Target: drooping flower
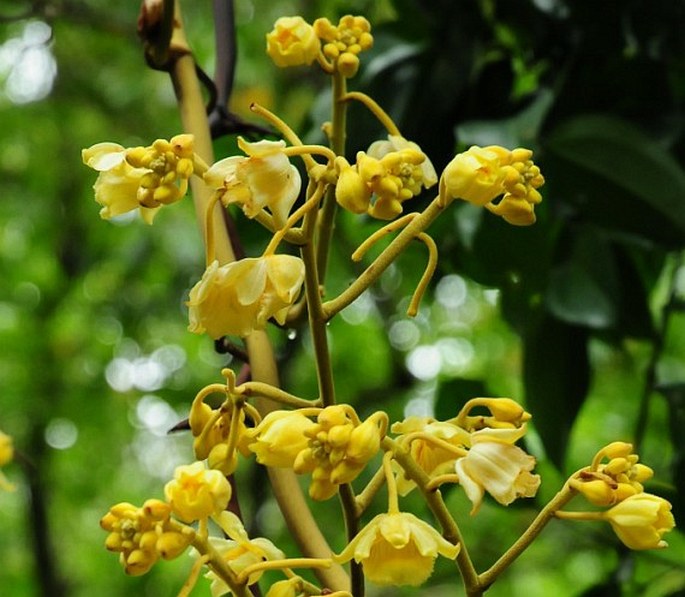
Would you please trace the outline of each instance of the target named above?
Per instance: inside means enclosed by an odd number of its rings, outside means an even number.
[[[603,518],[609,522],[619,539],[630,549],[639,550],[662,548],[668,545],[662,538],[665,533],[671,531],[675,525],[674,517],[671,512],[672,506],[667,500],[647,493],[638,493],[623,500],[603,513]]]
[[[274,29],[266,35],[267,53],[278,67],[309,65],[315,60],[320,50],[320,41],[315,32],[313,27],[299,16],[281,17],[275,22]]]
[[[263,208],[268,208],[273,216],[277,227],[282,227],[285,223],[292,207],[299,194],[301,186],[301,178],[297,168],[290,163],[288,157],[282,152],[286,145],[284,141],[274,141],[262,140],[251,144],[239,136],[238,145],[248,156],[234,156],[223,159],[211,166],[203,176],[205,182],[219,194],[222,202],[225,206],[235,203],[240,205],[247,217],[254,218]]]
[[[432,527],[412,514],[403,512],[379,514],[369,522],[345,548],[342,553],[333,559],[343,564],[353,558],[357,562],[362,564],[365,576],[370,580],[381,585],[400,585],[417,586],[423,584],[432,573],[435,559],[440,555],[452,559],[456,558],[461,546],[452,544],[444,538]]]
[[[187,193],[188,181],[193,172],[193,135],[181,134],[169,140],[158,139],[149,147],[126,148],[115,143],[106,142],[96,144],[82,151],[82,160],[88,166],[99,172],[94,188],[96,201],[103,206],[100,212],[102,219],[108,219],[138,209],[146,222],[151,224],[160,206],[170,204],[180,200]]]
[[[283,325],[289,308],[297,298],[304,280],[304,265],[301,259],[287,255],[271,255],[261,258],[247,258],[220,266],[216,260],[207,268],[202,278],[191,290],[188,303],[190,324],[188,329],[194,333],[208,333],[213,339],[225,335],[248,336],[254,329],[263,329],[271,316]]]
[[[226,508],[231,496],[231,486],[222,472],[206,468],[204,463],[199,461],[189,465],[183,465],[176,468],[173,480],[167,483],[165,487],[165,496],[171,507],[174,514],[184,522],[191,522],[209,517],[222,511]]]
[[[311,420],[297,411],[276,410],[268,414],[250,434],[253,440],[249,445],[249,449],[256,454],[256,458],[259,463],[267,466],[282,467],[292,467],[299,452],[307,448],[309,438],[307,434],[316,424]]]
[[[477,436],[480,432],[472,434],[471,447],[465,456],[455,461],[455,470],[461,485],[473,505],[471,514],[475,514],[479,510],[485,491],[492,495],[500,504],[507,505],[520,497],[534,497],[540,484],[540,476],[531,473],[535,465],[535,458],[511,443],[494,441],[486,435]]]
[[[250,539],[239,518],[233,513],[225,511],[214,519],[229,538],[228,540],[216,537],[210,537],[209,542],[235,573],[239,574],[248,567],[263,561],[285,559],[285,554],[266,538],[261,538]],[[210,571],[204,576],[211,580],[210,590],[213,597],[217,597],[230,591],[228,585],[215,573]],[[249,575],[247,582],[250,585],[256,583],[262,575],[262,571],[256,571]]]

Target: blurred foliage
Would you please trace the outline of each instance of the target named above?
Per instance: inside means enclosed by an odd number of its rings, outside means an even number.
[[[306,18],[362,13],[374,24],[375,44],[353,86],[368,93],[390,112],[405,136],[419,143],[440,171],[455,152],[475,143],[532,146],[547,180],[536,226],[516,229],[467,205],[454,205],[430,231],[441,248],[439,271],[416,319],[403,315],[425,257],[422,246],[414,247],[330,327],[338,393],[363,412],[384,407],[395,420],[410,412],[449,418],[472,395],[508,395],[526,402],[537,431],[527,447],[539,457],[543,483],[539,502],[552,496],[568,473],[587,463],[599,446],[615,439],[634,441],[657,476],[647,489],[672,501],[677,523],[685,520],[685,269],[680,258],[685,244],[684,106],[685,91],[685,3],[659,0],[568,0],[383,0],[288,1],[236,0],[238,62],[232,106],[241,115],[255,98],[275,110],[310,140],[321,140],[320,124],[329,109],[324,77],[302,69],[275,70],[263,52],[264,36],[279,15],[299,13]],[[158,496],[173,466],[191,459],[190,440],[166,431],[186,413],[193,394],[229,361],[206,340],[186,333],[184,296],[201,273],[204,258],[189,202],[160,213],[152,229],[137,221],[100,222],[92,195],[93,173],[80,165],[79,150],[103,139],[130,145],[176,134],[180,126],[168,78],[146,68],[135,32],[137,5],[100,0],[16,2],[0,1],[0,167],[4,193],[0,206],[0,379],[0,429],[14,436],[23,455],[6,473],[20,486],[17,494],[0,494],[0,588],[3,595],[175,595],[190,567],[188,558],[156,565],[144,578],[127,578],[104,547],[97,521],[113,502]],[[679,531],[670,534],[668,551],[628,554],[606,528],[585,524],[552,524],[488,595],[676,595],[685,591],[685,541]],[[531,502],[504,510],[489,504],[472,520],[461,492],[450,491],[447,503],[463,515],[466,538],[480,568],[490,565],[532,518]],[[237,477],[251,525],[287,548],[289,540],[259,471],[246,466]],[[288,390],[308,396],[316,393],[307,335],[274,333]],[[378,224],[342,216],[328,284],[330,295],[348,284],[357,270],[348,255]],[[199,65],[211,74],[214,63],[210,2],[183,2],[184,16]],[[350,107],[350,156],[383,133],[360,105]],[[439,562],[430,595],[453,595],[455,569],[447,562]],[[235,213],[245,251],[257,251],[266,237]],[[319,516],[337,518],[335,502],[315,505]],[[217,154],[233,151],[234,139],[219,139]],[[341,548],[342,536],[330,535],[333,547]],[[412,495],[407,504],[422,508]]]

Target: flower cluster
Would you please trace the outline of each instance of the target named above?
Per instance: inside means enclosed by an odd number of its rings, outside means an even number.
[[[192,529],[178,531],[172,524],[170,517],[172,507],[161,500],[149,499],[140,508],[126,502],[119,503],[112,507],[100,522],[101,527],[109,533],[105,543],[108,550],[120,553],[120,560],[126,573],[135,576],[144,574],[161,558],[172,559],[178,556],[189,546],[193,539]]]
[[[247,336],[256,329],[263,329],[272,316],[278,323],[283,324],[288,311],[299,295],[304,279],[304,264],[300,258],[288,255],[270,255],[260,258],[248,258],[222,265],[214,260],[206,269],[201,280],[191,289],[188,303],[190,324],[189,331],[197,334],[207,332],[213,339],[226,335]]]
[[[4,466],[10,462],[11,462],[14,457],[14,450],[12,437],[0,431],[0,467]],[[0,489],[2,490],[9,491],[14,490],[14,485],[7,480],[1,470],[0,472]]]
[[[309,489],[310,496],[316,500],[326,500],[337,493],[339,485],[351,482],[378,451],[387,426],[387,415],[379,411],[361,423],[352,408],[344,405],[335,405],[320,410],[315,423],[302,414],[294,412],[273,413],[265,418],[252,434],[253,442],[249,448],[257,454],[258,461],[269,466],[291,466],[297,474],[312,473],[312,479]]]
[[[358,152],[355,166],[350,165],[344,157],[338,156],[335,163],[338,176],[335,195],[338,203],[344,208],[354,213],[366,213],[379,219],[391,220],[403,212],[402,203],[420,193],[423,188],[429,188],[437,182],[437,175],[429,159],[416,144],[396,135],[389,135],[387,141],[375,141],[366,152]]]
[[[443,481],[456,481],[462,486],[473,506],[471,514],[477,513],[486,491],[502,505],[508,505],[518,497],[534,497],[540,484],[540,476],[531,473],[535,465],[535,458],[514,444],[524,436],[530,415],[519,405],[509,398],[476,398],[469,401],[453,420],[442,422],[427,418],[411,417],[392,426],[392,432],[400,434],[399,440],[409,446],[410,453],[418,465],[432,478]],[[398,477],[398,487],[401,493],[408,493],[415,485],[402,474]],[[488,409],[489,415],[472,415],[472,410],[480,407]]]
[[[170,140],[158,139],[151,146],[145,147],[125,148],[115,143],[107,142],[96,144],[82,151],[82,160],[88,166],[99,172],[94,188],[96,201],[103,206],[100,212],[101,218],[108,219],[138,209],[146,222],[151,223],[159,208],[179,201],[187,192],[189,177],[194,173],[194,140],[192,135],[182,134],[174,137]]]
[[[219,513],[225,509],[231,497],[231,487],[227,479],[221,471],[206,468],[203,462],[198,461],[190,465],[183,465],[176,468],[174,475],[174,479],[166,484],[164,490],[166,499],[176,517],[187,523],[208,518]]]
[[[581,494],[592,504],[603,507],[611,506],[608,510],[597,512],[557,512],[558,517],[580,520],[602,520],[608,522],[620,540],[630,549],[639,550],[667,547],[667,543],[662,539],[663,535],[673,529],[675,525],[671,504],[661,497],[644,492],[642,483],[653,476],[652,469],[638,462],[639,456],[633,453],[631,444],[622,442],[613,442],[598,452],[589,467],[582,469],[568,480],[569,487]]]
[[[538,190],[545,182],[539,168],[532,161],[532,151],[521,148],[509,150],[499,146],[490,146],[483,148],[474,145],[467,151],[459,154],[447,165],[440,179],[440,198],[444,206],[458,198],[480,206],[484,206],[513,225],[530,225],[536,221],[534,207],[543,200]],[[496,205],[491,202],[500,195],[504,195]]]
[[[345,15],[339,21],[338,25],[334,25],[326,18],[318,18],[312,26],[299,16],[291,17],[283,17],[277,20],[272,31],[266,35],[266,51],[278,67],[286,67],[310,64],[318,58],[325,70],[336,71],[348,79],[357,73],[359,66],[359,55],[362,51],[370,49],[374,43],[369,22],[362,16]]]

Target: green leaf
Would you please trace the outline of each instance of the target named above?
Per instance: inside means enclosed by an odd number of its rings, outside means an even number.
[[[623,120],[600,115],[583,115],[565,122],[550,133],[545,144],[552,170],[558,175],[556,192],[567,198],[589,216],[602,223],[646,236],[657,243],[681,246],[685,243],[685,173],[667,151],[639,130]]]
[[[587,348],[587,332],[585,328],[569,325],[544,313],[538,321],[530,325],[524,337],[524,378],[527,410],[532,414],[535,427],[540,435],[548,457],[558,468],[562,469],[569,435],[576,417],[587,395],[590,377],[590,371]]]

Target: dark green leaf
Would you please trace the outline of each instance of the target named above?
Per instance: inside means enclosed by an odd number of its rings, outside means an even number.
[[[543,315],[540,321],[529,326],[524,338],[524,377],[527,409],[532,413],[535,426],[542,440],[548,457],[559,468],[563,468],[566,447],[571,429],[588,391],[590,376],[587,348],[587,331],[583,328],[566,324],[548,315]]]

